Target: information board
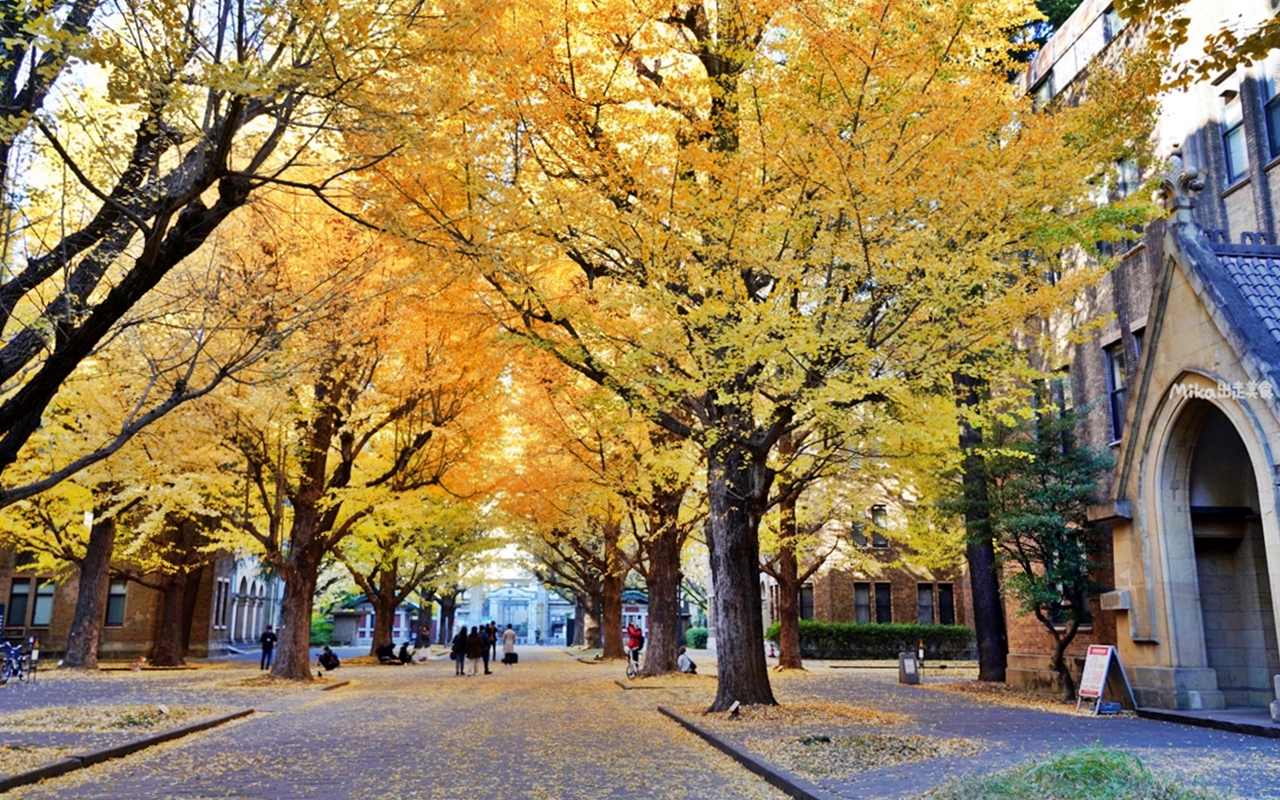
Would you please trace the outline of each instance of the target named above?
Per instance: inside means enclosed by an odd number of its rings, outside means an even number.
[[[1088,649],[1085,663],[1077,695],[1082,698],[1100,698],[1105,687],[1109,669],[1114,653],[1114,648],[1109,645],[1091,645]]]

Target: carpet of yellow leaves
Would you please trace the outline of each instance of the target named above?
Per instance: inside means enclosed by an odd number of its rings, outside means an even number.
[[[67,746],[33,747],[18,745],[0,745],[0,775],[13,775],[70,756],[75,748]]]
[[[130,731],[146,732],[170,728],[226,712],[227,708],[208,706],[172,706],[160,704],[156,705],[118,705],[60,706],[35,709],[6,715],[0,719],[0,732],[107,732]]]

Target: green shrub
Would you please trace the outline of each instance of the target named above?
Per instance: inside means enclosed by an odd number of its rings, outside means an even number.
[[[313,615],[311,620],[310,633],[310,646],[332,645],[333,621],[318,615]]]
[[[686,630],[685,636],[686,646],[693,649],[705,649],[708,637],[708,629],[704,627],[691,627]]]
[[[921,639],[925,644],[926,658],[958,659],[966,657],[973,647],[973,632],[969,627],[949,625],[846,623],[800,620],[801,656],[808,658],[831,659],[896,659],[899,652],[916,650]],[[778,640],[780,625],[776,621],[766,630],[766,638],[774,642]]]
[[[1226,800],[1226,795],[1204,787],[1154,774],[1135,755],[1096,746],[1066,753],[1041,762],[990,775],[964,777],[946,782],[930,793],[929,797],[934,800]]]

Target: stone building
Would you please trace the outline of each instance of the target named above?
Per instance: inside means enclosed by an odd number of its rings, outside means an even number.
[[[1280,472],[1280,407],[1276,398],[1280,366],[1280,248],[1275,246],[1280,154],[1280,57],[1273,57],[1164,96],[1152,147],[1160,160],[1179,154],[1160,191],[1172,216],[1156,221],[1129,241],[1107,245],[1117,264],[1074,308],[1065,328],[1102,320],[1103,328],[1052,353],[1074,405],[1086,410],[1079,440],[1114,452],[1117,466],[1105,485],[1106,502],[1091,510],[1091,518],[1110,525],[1113,571],[1105,577],[1114,588],[1099,599],[1092,636],[1077,643],[1072,654],[1094,640],[1116,643],[1141,705],[1182,709],[1267,705],[1273,698],[1271,678],[1280,670],[1276,631],[1280,594],[1280,540],[1275,511]],[[1070,91],[1076,75],[1104,65],[1142,32],[1121,30],[1108,2],[1086,2],[1038,56],[1024,78],[1024,87],[1044,99]],[[1276,13],[1271,0],[1191,1],[1189,49],[1228,24],[1249,30]],[[1047,651],[1048,636],[1010,614],[1011,680],[1031,680]],[[1117,164],[1112,198],[1139,188],[1134,164]]]

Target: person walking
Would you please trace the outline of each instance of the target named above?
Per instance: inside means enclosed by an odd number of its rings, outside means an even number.
[[[496,622],[491,620],[489,624],[489,638],[492,651],[490,658],[492,662],[497,660],[497,646],[500,635]]]
[[[504,655],[503,660],[504,664],[511,665],[513,662],[513,658],[517,636],[510,623],[502,635],[503,653]]]
[[[260,670],[266,670],[271,668],[273,659],[274,646],[278,640],[278,636],[273,630],[273,626],[267,625],[259,639],[262,649],[260,665]]]
[[[452,641],[452,646],[451,655],[455,662],[456,671],[455,675],[460,676],[464,675],[464,660],[466,656],[468,634],[468,630],[466,626],[462,626]]]
[[[474,676],[478,674],[479,669],[482,657],[484,653],[485,642],[480,632],[479,626],[475,626],[465,640],[465,653],[470,665],[470,670],[469,675]]]
[[[480,628],[480,633],[482,641],[482,655],[484,670],[484,674],[492,674],[489,667],[490,657],[490,647],[492,640],[489,625],[485,625]]]

